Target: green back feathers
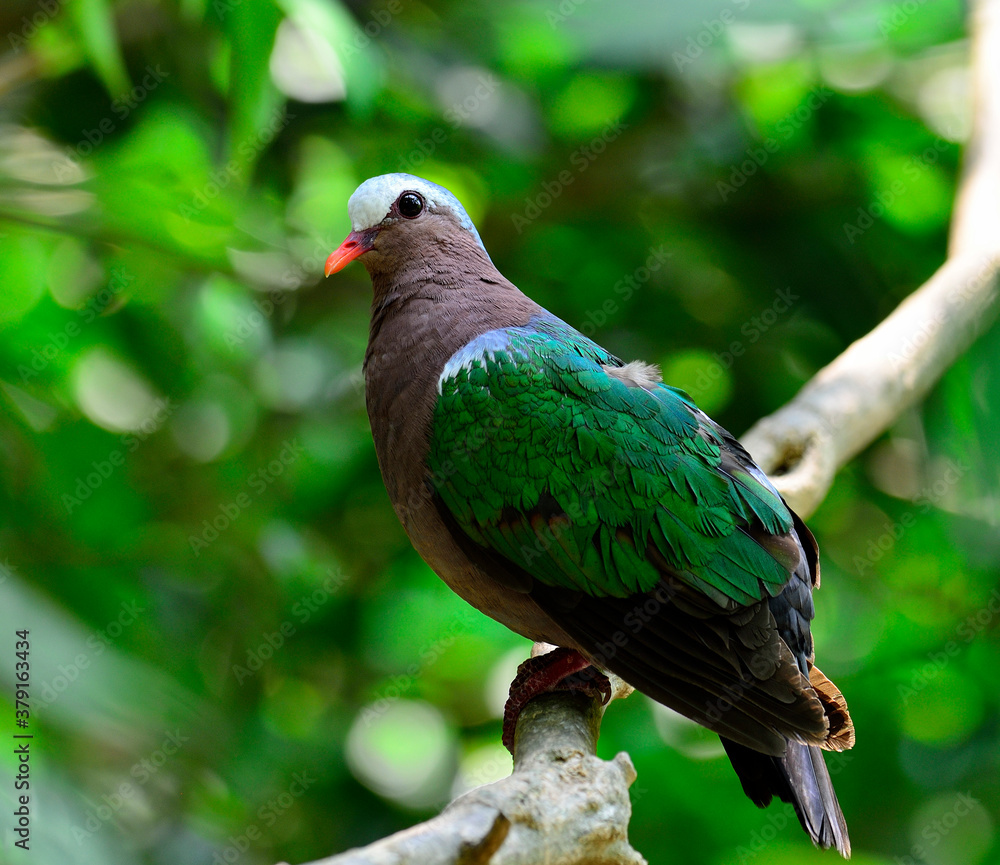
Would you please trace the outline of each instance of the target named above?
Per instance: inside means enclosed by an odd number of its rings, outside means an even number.
[[[790,573],[744,530],[757,520],[771,534],[789,532],[793,520],[784,503],[759,471],[738,461],[727,473],[722,467],[723,432],[693,405],[683,392],[665,385],[631,386],[604,370],[622,363],[555,317],[538,317],[527,326],[490,332],[469,344],[449,361],[440,378],[428,462],[440,497],[465,532],[477,542],[504,555],[544,583],[601,596],[621,597],[653,589],[667,570],[723,604],[733,600],[746,605],[779,592]]]

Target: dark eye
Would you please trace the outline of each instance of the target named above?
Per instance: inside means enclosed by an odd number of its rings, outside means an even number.
[[[397,205],[401,216],[412,219],[420,215],[424,207],[424,202],[421,196],[414,192],[405,192],[399,197]]]

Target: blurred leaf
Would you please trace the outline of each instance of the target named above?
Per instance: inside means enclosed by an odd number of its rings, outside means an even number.
[[[285,100],[270,81],[269,62],[280,17],[279,9],[272,0],[250,3],[239,0],[223,0],[223,23],[231,44],[230,54],[228,139],[226,148],[227,166],[233,165],[236,180],[243,184],[251,173],[264,145],[264,131],[281,122],[281,106]]]
[[[42,238],[32,233],[15,229],[6,232],[0,247],[0,271],[4,276],[6,286],[3,301],[0,305],[0,326],[17,322],[38,303],[45,291],[45,274],[50,244],[45,243]]]
[[[118,98],[132,87],[121,53],[115,22],[115,12],[110,0],[77,0],[67,7],[81,34],[81,41],[86,53],[112,98]]]

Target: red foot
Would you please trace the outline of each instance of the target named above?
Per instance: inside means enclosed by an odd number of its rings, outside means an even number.
[[[610,681],[601,673],[580,653],[572,649],[558,648],[545,654],[530,658],[521,664],[511,685],[504,711],[502,740],[505,747],[513,754],[515,732],[518,718],[525,705],[532,699],[541,694],[561,690],[578,691],[593,697],[600,696],[605,704],[610,700],[612,691]]]

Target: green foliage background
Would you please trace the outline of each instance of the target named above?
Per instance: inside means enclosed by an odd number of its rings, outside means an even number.
[[[31,630],[32,852],[12,848],[13,748],[0,748],[3,862],[179,863],[303,861],[375,839],[431,815],[458,791],[507,774],[510,760],[499,744],[498,706],[526,642],[466,607],[416,557],[387,504],[367,428],[361,375],[370,287],[360,265],[323,282],[322,262],[348,231],[346,198],[373,174],[407,169],[449,186],[467,206],[500,270],[541,302],[624,357],[649,359],[735,433],[783,403],[818,369],[878,322],[943,261],[962,140],[968,133],[968,48],[961,4],[743,0],[713,4],[576,0],[505,3],[393,0],[343,5],[332,0],[6,0],[0,17],[0,563],[0,718],[14,733],[14,628]],[[815,630],[821,667],[844,689],[858,727],[858,747],[832,765],[860,864],[1000,862],[1000,715],[998,709],[1000,338],[994,328],[949,372],[930,398],[844,471],[812,523],[825,557]],[[637,767],[631,840],[652,862],[809,864],[823,859],[779,806],[760,812],[745,799],[716,739],[637,695],[608,711],[600,752],[630,751]]]

